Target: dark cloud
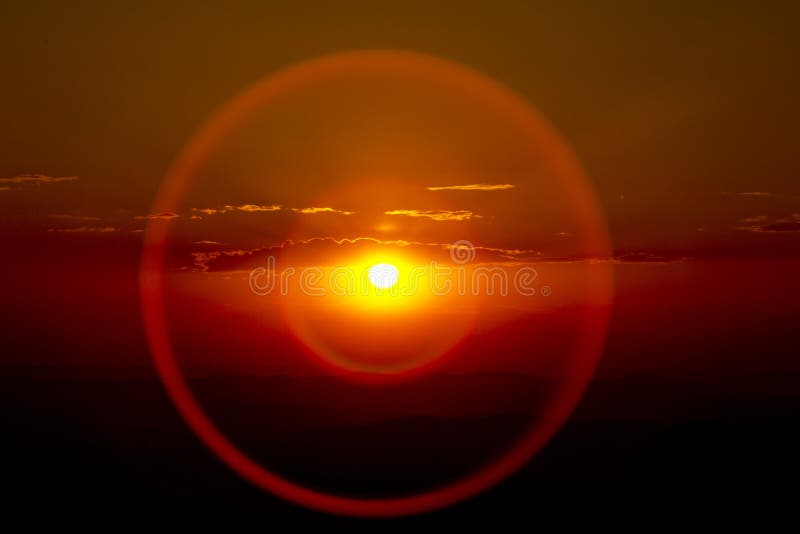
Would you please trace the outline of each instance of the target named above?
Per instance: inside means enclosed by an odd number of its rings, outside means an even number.
[[[0,191],[6,191],[16,189],[22,189],[58,183],[69,182],[73,182],[78,180],[77,176],[54,177],[40,174],[23,174],[5,178],[0,178]]]
[[[800,232],[800,213],[794,213],[789,216],[770,222],[769,217],[762,215],[744,218],[740,221],[745,224],[737,229],[758,233],[771,233],[794,232]]]
[[[204,250],[195,249],[188,252],[192,263],[189,269],[202,272],[247,271],[263,266],[267,257],[274,257],[277,263],[296,267],[330,265],[331,258],[354,257],[372,253],[401,251],[409,256],[442,263],[449,263],[455,258],[468,258],[468,262],[474,264],[522,264],[588,262],[601,263],[605,262],[620,263],[671,263],[689,260],[686,256],[659,254],[643,251],[631,251],[608,257],[547,257],[539,251],[527,249],[507,249],[483,246],[474,246],[457,243],[452,244],[398,240],[381,240],[369,237],[346,239],[336,239],[329,236],[304,240],[288,240],[278,245],[249,249],[226,248],[218,243],[207,241],[197,242]],[[187,269],[187,260],[185,255],[182,263],[173,262],[177,268]]]
[[[444,262],[451,262],[451,254],[456,248],[462,254],[467,247],[473,261],[477,263],[504,263],[514,261],[530,261],[541,257],[541,253],[535,250],[507,249],[482,246],[470,246],[459,243],[455,244],[407,241],[403,240],[381,240],[369,237],[337,239],[330,237],[322,237],[303,240],[288,240],[278,245],[249,249],[228,249],[208,250],[216,245],[204,241],[205,250],[191,250],[192,269],[199,271],[234,271],[249,270],[262,264],[266,257],[273,256],[279,261],[286,261],[295,266],[322,265],[329,264],[331,258],[383,251],[394,251],[401,250],[410,255],[424,257],[426,261],[433,260]]]
[[[768,224],[761,227],[758,231],[765,232],[800,232],[800,222],[778,222],[776,223]]]

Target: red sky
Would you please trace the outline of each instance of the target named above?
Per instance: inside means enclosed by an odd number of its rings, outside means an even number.
[[[465,64],[517,92],[548,119],[577,154],[605,212],[613,245],[612,256],[628,261],[615,267],[622,299],[643,300],[623,291],[629,286],[662,292],[667,281],[690,279],[698,286],[680,308],[651,308],[684,316],[685,308],[730,303],[752,314],[752,299],[769,298],[755,289],[765,280],[773,290],[764,314],[790,308],[796,292],[791,266],[799,246],[800,196],[797,177],[800,167],[793,136],[797,117],[797,38],[781,8],[696,8],[696,12],[666,5],[643,8],[632,2],[616,11],[582,6],[535,8],[510,3],[488,13],[470,6],[405,4],[378,11],[357,3],[310,11],[243,4],[220,11],[150,4],[132,13],[87,6],[14,7],[2,20],[4,83],[0,95],[4,113],[0,165],[0,229],[4,242],[5,315],[19,321],[18,306],[35,308],[40,321],[56,321],[78,296],[55,305],[40,286],[27,283],[56,264],[52,289],[72,295],[74,281],[96,280],[95,287],[85,287],[80,299],[113,299],[115,291],[128,296],[143,229],[158,187],[176,153],[204,120],[245,86],[286,66],[331,52],[367,47],[415,50]],[[193,266],[192,252],[248,249],[279,244],[286,233],[273,222],[310,224],[309,237],[322,227],[341,237],[361,236],[340,223],[360,220],[364,206],[333,205],[343,199],[300,194],[290,181],[272,180],[268,189],[196,198],[176,212],[178,225],[200,215],[192,242],[216,241],[189,246],[179,261]],[[485,191],[422,191],[414,203],[389,202],[378,211],[405,210],[523,216],[527,205],[498,211],[496,199],[525,199],[518,189]],[[567,228],[555,223],[544,202],[531,212],[537,233],[529,249],[554,257],[570,256],[562,246]],[[425,227],[440,233],[419,241],[450,242],[457,224],[403,214],[382,216],[374,225],[388,228],[399,219],[405,229]],[[485,182],[516,183],[512,172],[499,179],[422,176],[412,172],[419,187]],[[725,259],[725,273],[743,272],[741,301],[716,287],[734,275],[716,276],[704,266]],[[290,136],[302,138],[302,129],[281,128],[269,147],[300,149]],[[357,214],[301,213],[313,207],[329,207]],[[505,234],[492,236],[485,245],[506,248]],[[494,134],[491,141],[511,150],[513,146]],[[378,237],[405,237],[370,229]],[[283,118],[302,126],[295,113]],[[225,256],[209,263],[220,268]],[[57,354],[37,358],[59,360]]]

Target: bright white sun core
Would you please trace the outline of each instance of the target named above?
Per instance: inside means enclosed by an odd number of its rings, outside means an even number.
[[[368,276],[371,284],[379,289],[386,289],[392,287],[398,282],[399,274],[398,268],[391,264],[385,263],[379,263],[370,267],[368,271]]]

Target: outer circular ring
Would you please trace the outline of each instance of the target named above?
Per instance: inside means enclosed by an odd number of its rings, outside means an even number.
[[[168,221],[150,220],[146,229],[140,271],[141,301],[145,331],[157,372],[177,410],[199,439],[224,463],[254,485],[296,504],[333,514],[368,517],[383,517],[415,514],[444,507],[474,496],[510,475],[525,463],[545,445],[570,415],[580,399],[593,374],[602,348],[611,309],[606,305],[584,316],[577,351],[583,356],[545,410],[537,424],[499,460],[452,484],[429,492],[404,497],[383,499],[356,499],[314,491],[271,473],[240,450],[219,430],[204,411],[182,375],[168,333],[164,305],[164,258],[170,225]],[[206,153],[255,106],[307,82],[335,73],[374,68],[415,69],[451,79],[493,101],[519,119],[536,136],[569,172],[569,176],[584,176],[570,151],[549,128],[547,139],[542,139],[539,133],[546,123],[518,97],[486,77],[456,64],[420,54],[394,51],[358,51],[327,56],[288,68],[255,84],[224,107],[190,140],[167,174],[154,204],[154,213],[175,209],[190,183],[192,175],[202,162]],[[581,179],[565,182],[588,239],[600,250],[608,250],[608,236],[599,206],[587,181]],[[610,299],[610,273],[607,284]]]

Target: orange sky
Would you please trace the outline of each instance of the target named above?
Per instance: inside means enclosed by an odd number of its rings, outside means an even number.
[[[557,449],[567,467],[556,479],[595,499],[572,473],[595,470],[651,500],[641,484],[654,471],[671,470],[676,449],[692,447],[691,469],[673,472],[681,496],[687,478],[708,470],[708,457],[743,487],[766,488],[731,469],[728,460],[771,448],[750,413],[779,426],[797,398],[797,311],[800,300],[800,152],[797,147],[800,42],[794,5],[640,2],[391,2],[139,2],[128,6],[79,1],[15,3],[0,8],[0,375],[8,380],[11,454],[27,482],[59,478],[52,466],[102,470],[104,477],[128,462],[120,477],[136,496],[115,501],[140,504],[144,477],[169,487],[176,457],[200,488],[205,476],[171,431],[193,432],[207,447],[203,459],[218,458],[252,483],[296,503],[331,512],[415,512],[449,504],[484,490],[529,461],[584,402],[573,435],[581,445]],[[278,277],[292,270],[288,290],[258,294],[252,276],[274,266]],[[454,286],[442,294],[431,286],[430,269],[410,284],[411,273],[419,266],[451,269]],[[396,267],[398,295],[381,293],[369,277],[372,267]],[[160,504],[184,500],[197,512],[196,489],[177,484],[156,498]],[[335,294],[340,267],[362,282],[359,294]],[[688,427],[719,408],[713,427],[659,434],[653,425]],[[127,459],[94,454],[115,441],[136,452]],[[236,503],[243,494],[212,477],[210,485]],[[729,415],[741,403],[746,423],[726,431]],[[109,495],[126,495],[102,478],[86,482]],[[303,286],[310,271],[324,297]],[[527,273],[530,292],[519,291],[518,273]],[[644,429],[627,435],[627,417]],[[70,486],[75,502],[94,502]],[[750,405],[764,391],[767,408]]]
[[[223,10],[149,4],[133,12],[90,6],[17,6],[0,21],[4,53],[0,63],[6,82],[0,90],[4,127],[0,133],[0,214],[10,223],[85,234],[142,229],[134,217],[147,215],[154,193],[175,154],[204,118],[248,84],[283,67],[331,52],[368,47],[417,50],[457,61],[486,74],[521,94],[555,124],[579,155],[604,204],[618,249],[627,252],[651,248],[662,254],[685,255],[750,253],[780,255],[796,248],[797,176],[800,167],[793,141],[797,114],[797,38],[783,9],[734,6],[685,9],[668,3],[643,8],[633,1],[614,10],[584,6],[536,7],[510,2],[488,12],[475,6],[406,3],[382,10],[357,2],[313,10],[243,3]],[[28,172],[53,178],[76,177],[75,181],[42,186],[15,180]],[[102,220],[67,219],[63,217],[96,217]]]
[[[682,8],[665,4],[644,9],[632,2],[616,11],[584,6],[537,7],[508,2],[489,12],[471,6],[409,4],[378,10],[356,2],[312,11],[242,4],[223,10],[149,4],[132,13],[92,6],[14,7],[13,15],[0,20],[5,51],[0,61],[6,82],[0,90],[4,127],[0,133],[0,230],[9,248],[4,268],[17,275],[56,246],[65,262],[91,268],[136,252],[147,223],[167,218],[182,238],[171,251],[169,267],[216,271],[247,267],[287,239],[370,237],[436,247],[467,236],[479,245],[478,258],[493,259],[512,249],[515,260],[565,260],[587,252],[558,191],[530,187],[539,170],[511,126],[470,100],[407,83],[400,94],[391,79],[352,85],[331,82],[314,96],[295,94],[269,110],[221,151],[206,169],[205,184],[168,214],[153,209],[152,202],[171,162],[199,126],[238,92],[269,73],[324,54],[366,47],[419,51],[463,64],[505,85],[536,108],[574,150],[605,213],[613,246],[607,260],[642,266],[657,284],[659,265],[675,265],[695,259],[787,258],[799,251],[800,195],[796,178],[800,165],[794,145],[797,38],[781,8]],[[401,96],[419,113],[394,105]],[[370,127],[375,115],[392,127]],[[322,249],[332,241],[316,241],[309,249]],[[345,118],[351,129],[335,130]],[[316,135],[306,135],[313,119]]]

